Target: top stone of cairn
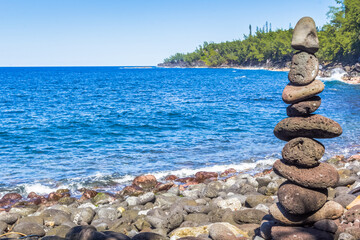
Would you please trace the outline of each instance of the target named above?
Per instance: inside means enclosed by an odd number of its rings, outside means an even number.
[[[319,47],[319,41],[318,39],[316,26],[314,20],[310,17],[302,17],[297,23],[294,29],[293,34],[292,41],[291,45],[294,49],[308,52],[309,53],[314,53],[318,51]]]

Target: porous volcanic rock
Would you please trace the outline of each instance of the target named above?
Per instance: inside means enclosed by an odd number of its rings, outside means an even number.
[[[310,188],[322,188],[335,187],[339,179],[339,175],[336,169],[331,165],[327,163],[321,163],[317,166],[312,168],[300,168],[293,165],[287,164],[280,160],[277,160],[274,164],[273,168],[276,174],[281,176],[302,186]]]
[[[333,201],[329,201],[324,204],[324,206],[317,211],[313,213],[301,215],[296,215],[288,213],[284,207],[280,203],[276,203],[270,206],[270,214],[277,220],[285,224],[290,225],[312,224],[323,219],[336,219],[342,216],[344,209],[341,205]]]
[[[289,213],[294,214],[300,215],[312,212],[317,210],[321,208],[325,203],[327,199],[327,189],[311,189],[307,188],[294,184],[289,181],[287,181],[281,185],[278,191],[278,197],[281,204]]]
[[[288,76],[289,81],[295,85],[302,85],[300,86],[306,85],[310,83],[314,80],[318,73],[319,67],[319,62],[315,55],[307,53],[308,52],[298,52],[293,55],[290,70]]]
[[[320,240],[318,239],[325,240],[332,240],[334,239],[333,235],[327,232],[326,232],[312,228],[297,227],[283,226],[274,226],[271,230],[271,235],[274,240]]]
[[[307,85],[303,86],[298,86],[291,83],[288,84],[284,89],[282,94],[282,98],[285,103],[290,104],[298,102],[312,97],[320,93],[324,90],[325,86],[324,83],[319,80],[314,80],[314,81]]]
[[[319,142],[309,138],[299,137],[291,140],[285,145],[282,151],[282,156],[284,161],[289,164],[298,166],[303,167],[314,167],[319,165],[319,161],[324,154],[326,148]]]
[[[290,117],[309,116],[308,115],[314,112],[320,107],[321,103],[321,99],[319,96],[315,96],[310,98],[288,106],[286,110],[287,110],[287,115]]]
[[[274,135],[281,140],[288,141],[292,139],[297,137],[320,138],[332,138],[340,136],[342,133],[342,129],[340,125],[335,121],[320,115],[311,115],[307,117],[292,117],[286,118],[279,122],[275,127],[274,131]]]
[[[319,41],[318,39],[316,26],[314,20],[310,17],[304,17],[299,20],[294,29],[293,34],[291,45],[293,49],[305,51],[310,53],[314,53],[318,51],[319,47]]]

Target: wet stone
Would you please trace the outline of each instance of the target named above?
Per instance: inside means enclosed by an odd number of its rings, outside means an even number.
[[[307,116],[314,112],[320,107],[321,103],[321,99],[319,96],[315,96],[310,98],[293,104],[288,106],[286,110],[287,110],[287,115],[290,117],[294,117]]]
[[[299,85],[301,86],[309,84],[314,80],[318,73],[319,67],[319,62],[315,55],[307,53],[308,52],[298,52],[293,55],[290,70],[288,76],[289,81],[295,85]]]
[[[299,137],[300,138],[295,138],[289,141],[284,147],[282,153],[283,160],[287,163],[297,166],[304,167],[314,167],[319,165],[319,161],[322,157],[324,155],[325,149],[324,145],[317,141],[309,138]]]

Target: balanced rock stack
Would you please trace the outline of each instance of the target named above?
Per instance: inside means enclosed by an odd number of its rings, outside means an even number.
[[[324,84],[319,80],[315,80],[319,67],[318,58],[313,54],[318,51],[319,45],[315,23],[311,17],[304,17],[295,25],[292,41],[292,47],[298,51],[293,56],[290,71],[288,77],[290,82],[285,88],[282,95],[283,101],[288,104],[287,111],[288,118],[284,119],[277,124],[274,130],[275,137],[288,142],[282,150],[282,160],[277,160],[274,164],[274,171],[288,180],[280,186],[278,193],[279,203],[272,205],[270,211],[273,217],[285,225],[298,225],[311,224],[322,219],[335,219],[341,216],[343,209],[339,204],[327,200],[327,188],[336,186],[339,179],[338,171],[329,164],[319,162],[325,151],[324,146],[313,138],[333,138],[342,134],[342,129],[338,123],[321,115],[311,114],[319,108],[322,99],[316,95],[324,90]],[[330,234],[312,228],[304,229],[299,227],[275,226],[271,232],[273,239],[293,239],[292,234],[319,234],[323,237],[313,239],[331,239]]]

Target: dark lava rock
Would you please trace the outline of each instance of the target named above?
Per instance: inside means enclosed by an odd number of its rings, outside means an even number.
[[[132,240],[129,237],[124,234],[120,233],[112,232],[114,231],[103,231],[105,232],[101,232],[105,235],[106,235],[106,239],[109,240]]]
[[[325,86],[320,80],[314,80],[314,81],[307,85],[303,86],[298,86],[291,83],[288,84],[284,89],[282,94],[282,98],[285,103],[290,104],[298,102],[303,100],[308,99],[320,93],[324,90]]]
[[[323,220],[317,221],[314,225],[314,227],[320,230],[332,233],[335,233],[337,231],[338,227],[334,220],[324,219]]]
[[[321,99],[319,96],[315,96],[310,98],[293,104],[288,106],[286,110],[287,110],[287,115],[290,117],[307,116],[312,113],[314,112],[320,107],[321,103]]]
[[[133,240],[167,240],[169,239],[165,237],[155,233],[147,232],[142,232],[144,233],[140,233],[136,235],[131,239]]]
[[[279,122],[275,127],[274,131],[274,135],[281,140],[288,141],[292,139],[297,137],[318,138],[332,138],[340,136],[342,133],[342,129],[340,125],[335,121],[320,115],[311,115],[307,117],[292,117],[286,118]]]
[[[332,234],[312,228],[295,227],[279,226],[274,226],[271,230],[271,234],[274,240],[320,240],[318,239],[325,240],[333,240],[334,238]]]
[[[319,161],[324,154],[326,148],[319,142],[309,138],[299,137],[300,138],[295,138],[289,141],[284,147],[282,151],[282,156],[284,161],[292,165],[303,167],[314,167],[319,165]]]
[[[308,52],[298,52],[293,55],[290,70],[288,76],[289,81],[295,85],[306,85],[310,83],[314,80],[318,73],[319,67],[319,62],[315,55],[307,53]]]
[[[281,204],[289,213],[294,214],[304,214],[312,212],[317,210],[321,208],[325,203],[327,199],[327,189],[316,189],[318,190],[313,189],[305,188],[287,181],[281,185],[278,191],[278,197]]]
[[[292,39],[291,45],[294,49],[299,50],[305,51],[310,53],[314,53],[318,51],[319,47],[319,41],[317,35],[317,31],[316,26],[314,20],[310,17],[302,17],[297,23],[294,29]]]
[[[85,225],[87,226],[77,226],[70,229],[66,235],[66,239],[71,240],[105,240],[107,236],[97,231],[95,227],[88,225],[90,226]]]
[[[291,165],[285,163],[278,159],[274,164],[273,168],[275,173],[281,176],[302,186],[310,188],[325,188],[332,187],[336,186],[339,179],[339,175],[336,169],[332,165],[325,163],[321,163],[317,166],[312,168],[301,168]]]

